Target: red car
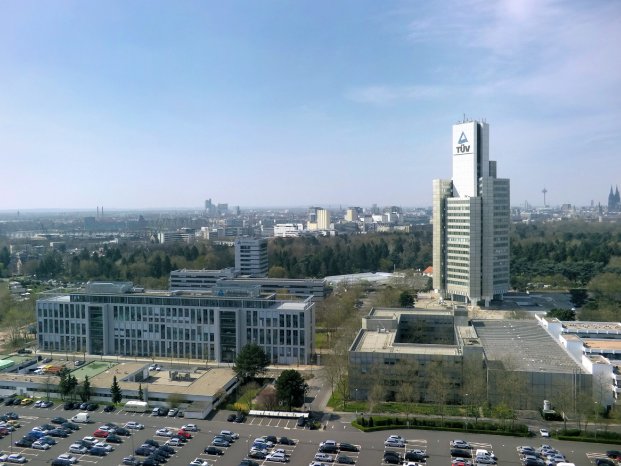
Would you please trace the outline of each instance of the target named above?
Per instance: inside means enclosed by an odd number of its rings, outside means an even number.
[[[192,435],[188,432],[182,429],[181,428],[178,432],[178,435],[180,435],[186,438],[187,439],[191,439],[192,437]]]
[[[109,433],[109,432],[98,429],[93,434],[94,437],[103,438],[104,438],[108,437]]]

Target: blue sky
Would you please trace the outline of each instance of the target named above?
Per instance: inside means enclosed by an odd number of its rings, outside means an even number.
[[[621,132],[621,3],[617,1],[477,0],[435,2],[419,1],[171,1],[0,1],[0,157],[3,175],[0,187],[0,210],[43,208],[150,208],[199,207],[206,198],[236,206],[373,205],[430,206],[432,179],[451,177],[451,125],[465,116],[490,122],[490,158],[498,161],[498,176],[511,178],[512,205],[543,204],[541,189],[548,188],[547,203],[587,205],[592,201],[606,203],[610,184],[621,184],[621,159],[618,148]]]

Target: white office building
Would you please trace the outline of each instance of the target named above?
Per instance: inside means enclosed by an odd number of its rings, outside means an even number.
[[[36,303],[39,347],[44,351],[133,356],[156,358],[186,358],[231,363],[243,345],[253,342],[264,348],[272,362],[284,364],[308,364],[314,351],[313,341],[315,330],[314,303],[310,298],[297,301],[277,299],[276,294],[261,294],[258,287],[239,288],[216,287],[210,290],[154,291],[135,288],[131,282],[110,283],[89,282],[85,288],[68,293],[45,293]]]
[[[235,268],[240,274],[255,277],[267,277],[268,269],[267,239],[263,238],[243,237],[235,238],[234,247],[235,245]]]
[[[495,161],[489,161],[489,126],[486,122],[464,121],[453,126],[452,180],[433,180],[433,286],[444,298],[476,304],[482,300],[487,307],[492,299],[500,299],[510,287],[509,264],[510,190],[509,179],[497,178]]]

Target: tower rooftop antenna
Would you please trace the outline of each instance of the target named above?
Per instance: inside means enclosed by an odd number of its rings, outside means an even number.
[[[546,200],[546,193],[549,191],[544,187],[542,191],[544,200],[544,208],[547,207]]]

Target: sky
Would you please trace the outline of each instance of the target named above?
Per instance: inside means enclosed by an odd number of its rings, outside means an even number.
[[[498,177],[511,178],[511,204],[543,205],[543,187],[548,205],[606,203],[610,185],[621,185],[621,46],[621,1],[480,0],[436,1],[319,0],[193,1],[96,1],[2,0],[0,10],[0,210],[53,209],[120,209],[201,207],[206,199],[241,207],[309,206],[431,205],[432,179],[451,177],[452,125],[464,118],[485,119],[490,125],[490,158],[498,162]]]

